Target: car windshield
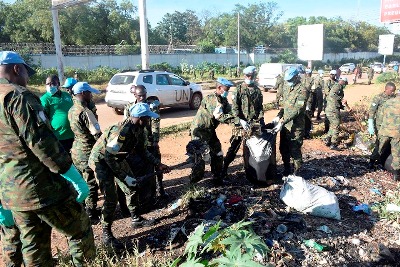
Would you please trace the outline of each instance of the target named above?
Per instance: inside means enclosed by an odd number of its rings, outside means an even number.
[[[115,85],[127,85],[133,83],[135,76],[131,75],[116,75],[111,79],[110,84]]]

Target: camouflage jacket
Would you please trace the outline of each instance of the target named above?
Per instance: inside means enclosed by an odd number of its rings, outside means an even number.
[[[324,88],[323,92],[324,96],[324,98],[328,98],[326,97],[328,96],[330,91],[334,84],[338,83],[337,82],[331,79],[329,79],[323,84],[325,85]]]
[[[74,140],[71,152],[74,162],[80,161],[84,162],[88,160],[91,150],[96,141],[101,134],[100,127],[95,115],[93,113],[88,107],[86,103],[74,98],[74,104],[71,108],[68,113],[68,119],[69,119],[71,128],[74,133]]]
[[[321,78],[318,74],[317,78],[316,76],[314,80],[315,89],[323,89],[324,87],[324,80],[322,76]]]
[[[149,152],[146,147],[145,133],[143,128],[132,123],[130,118],[128,118],[122,122],[107,128],[95,144],[90,155],[89,164],[91,167],[96,162],[101,162],[103,159],[113,171],[118,178],[123,180],[127,175],[131,175],[131,171],[124,168],[122,163],[129,154],[136,154],[140,156],[151,164],[155,165],[159,165],[160,161]]]
[[[158,143],[160,138],[160,119],[161,117],[157,118],[151,118],[150,122],[147,126],[145,130],[145,131],[147,146],[151,146],[154,143]],[[159,103],[157,100],[157,102],[153,99],[149,99],[145,101],[150,107],[151,111],[155,112],[156,114],[160,115]],[[134,103],[130,103],[125,106],[124,113],[124,119],[128,118],[129,116],[129,109],[138,102],[136,100]]]
[[[258,120],[264,117],[263,104],[263,97],[261,92],[259,88],[255,85],[252,87],[249,86],[244,82],[237,86],[236,91],[233,92],[232,97],[232,113],[235,118],[234,123],[238,125],[241,118],[249,122],[254,120]]]
[[[39,98],[24,87],[8,83],[7,79],[0,79],[0,165],[1,169],[0,180],[0,198],[5,209],[20,211],[36,210],[63,201],[74,193],[66,180],[58,174],[67,172],[72,163],[71,159],[58,141],[51,128],[49,121],[45,115]]]
[[[374,75],[374,71],[372,67],[370,67],[367,71],[368,80],[369,79],[373,79]]]
[[[395,98],[392,98],[388,100],[382,105],[383,113],[382,123],[378,131],[380,136],[384,136],[396,138],[400,138],[400,96],[396,96]]]
[[[220,96],[214,93],[205,97],[202,101],[200,106],[192,122],[191,127],[191,131],[197,128],[214,130],[218,127],[219,123],[229,123],[233,121],[234,117],[231,113],[231,107],[227,99]],[[218,104],[222,105],[222,110],[223,114],[217,119],[214,118],[213,113]]]
[[[279,74],[276,79],[276,83],[274,87],[275,90],[280,91],[283,89],[284,83],[284,74]]]
[[[395,97],[395,95],[388,95],[383,92],[374,97],[370,106],[369,111],[369,119],[374,119],[376,129],[379,129],[382,123],[382,119],[384,115],[384,109],[382,108],[384,103],[388,100]]]
[[[313,100],[312,93],[311,95],[312,90],[311,88],[313,87],[314,83],[314,77],[311,77],[305,76],[302,80],[303,85],[306,89],[307,94],[306,95],[306,107],[309,107],[310,110],[312,105]]]
[[[344,109],[344,107],[342,103],[344,96],[343,86],[338,83],[335,83],[331,88],[327,97],[326,98],[326,107],[325,109],[327,112],[332,111],[340,111],[340,109]]]
[[[279,117],[283,118],[283,125],[288,125],[285,127],[291,128],[292,126],[300,128],[304,127],[304,121],[305,109],[308,93],[302,82],[299,82],[293,86],[289,86],[286,82],[283,91],[283,99],[282,103],[283,107],[278,114]]]

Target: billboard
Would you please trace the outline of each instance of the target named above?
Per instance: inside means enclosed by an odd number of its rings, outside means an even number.
[[[71,6],[79,4],[86,3],[92,0],[52,0],[52,7],[55,8],[62,8]]]
[[[394,39],[395,35],[391,34],[386,34],[388,35],[379,35],[379,44],[378,53],[384,55],[392,55],[393,53]]]
[[[314,24],[312,25],[304,25],[298,26],[298,58],[304,60],[323,60],[323,24]]]
[[[389,23],[391,22],[400,21],[400,1],[396,0],[381,0],[381,4],[380,21],[384,23]]]

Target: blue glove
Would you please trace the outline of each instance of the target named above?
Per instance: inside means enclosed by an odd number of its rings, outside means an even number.
[[[70,168],[66,173],[60,175],[64,178],[70,182],[71,182],[78,194],[78,196],[76,199],[77,202],[81,203],[88,197],[89,193],[89,188],[87,184],[80,173],[78,171],[74,165],[72,164]]]
[[[1,204],[0,205],[0,225],[4,226],[9,227],[14,225],[14,221],[13,216],[10,210],[7,210],[3,208]]]
[[[374,126],[374,122],[373,119],[368,119],[368,130],[369,134],[373,135],[375,132]]]

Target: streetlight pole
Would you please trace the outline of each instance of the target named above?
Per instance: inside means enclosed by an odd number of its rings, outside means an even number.
[[[138,4],[139,16],[140,28],[141,48],[141,55],[142,69],[144,70],[148,70],[149,68],[149,58],[148,37],[147,19],[146,4],[146,0],[139,0]]]
[[[240,14],[238,11],[237,16],[237,49],[238,53],[237,58],[237,76],[239,76],[240,72]]]

